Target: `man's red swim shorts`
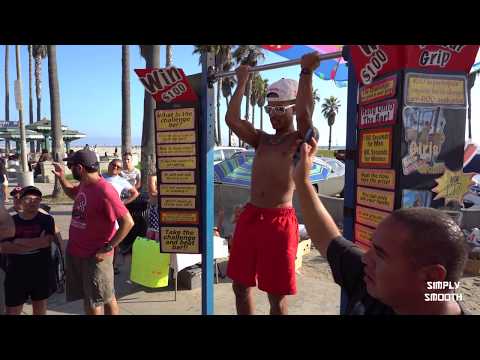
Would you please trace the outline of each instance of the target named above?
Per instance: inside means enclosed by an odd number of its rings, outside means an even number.
[[[295,261],[299,239],[298,224],[294,208],[260,208],[248,203],[237,221],[226,274],[234,281],[248,287],[256,286],[258,281],[258,288],[268,293],[276,295],[292,295],[296,293]]]

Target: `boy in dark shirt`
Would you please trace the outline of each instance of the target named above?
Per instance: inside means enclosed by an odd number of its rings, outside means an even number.
[[[53,217],[39,212],[39,206],[43,195],[38,188],[31,186],[23,188],[19,195],[23,211],[13,216],[13,220],[15,224],[15,234],[13,238],[7,239],[0,243],[0,253],[8,254],[7,258],[5,282],[5,293],[6,313],[10,315],[20,315],[24,304],[30,297],[32,301],[33,315],[45,315],[47,308],[47,298],[56,290],[55,275],[52,267],[51,242],[54,238],[55,230],[55,225]]]

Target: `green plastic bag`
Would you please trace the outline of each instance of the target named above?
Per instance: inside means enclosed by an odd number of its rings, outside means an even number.
[[[141,237],[137,237],[133,245],[132,252],[132,260],[130,278],[131,281],[147,287],[154,288],[166,287],[168,285],[170,258],[170,254],[166,253],[160,253],[159,242]]]

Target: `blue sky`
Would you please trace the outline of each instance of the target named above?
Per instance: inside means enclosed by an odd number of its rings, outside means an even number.
[[[74,142],[73,146],[85,143],[119,145],[121,136],[121,45],[58,45],[57,50],[57,59],[59,79],[62,123],[88,135],[86,139]],[[134,144],[140,144],[142,128],[144,90],[133,69],[145,67],[145,63],[139,52],[139,47],[133,44],[130,48],[131,86],[131,108],[132,136]],[[337,88],[333,82],[321,80],[315,76],[314,87],[318,89],[321,99],[334,95],[342,102],[332,133],[332,145],[345,145],[347,88]],[[175,66],[183,69],[188,76],[201,71],[197,55],[192,55],[193,45],[174,45],[173,50]],[[472,129],[474,141],[480,142],[480,108],[475,106],[480,98],[480,81],[478,80],[472,92]],[[21,58],[24,112],[24,119],[28,123],[28,52],[26,46],[21,46]],[[18,112],[15,107],[14,90],[13,82],[16,78],[15,59],[15,47],[10,45],[10,67],[9,71],[10,89],[10,120],[18,120]],[[286,68],[271,70],[262,72],[262,76],[271,83],[282,77],[297,79],[300,71],[299,65]],[[47,58],[42,62],[42,117],[50,118],[50,109],[48,83]],[[0,47],[0,105],[0,119],[5,119],[4,104],[5,99],[4,76],[5,45]],[[320,111],[320,106],[317,106],[314,115],[314,125],[320,129],[320,145],[328,145],[328,126]],[[266,50],[264,64],[286,60]],[[228,137],[226,123],[222,120],[222,139],[225,145]],[[267,116],[264,112],[264,124],[266,132],[273,132]],[[161,45],[161,66],[165,65],[165,47]],[[225,99],[221,98],[221,113],[223,119],[225,112]],[[259,125],[260,114],[257,106],[255,117],[256,124]],[[34,105],[34,114],[36,114],[35,90],[33,87]]]

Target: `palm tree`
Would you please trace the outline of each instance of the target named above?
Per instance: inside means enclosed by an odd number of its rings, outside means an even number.
[[[149,169],[151,169],[155,160],[155,136],[154,117],[155,101],[151,95],[145,90],[144,93],[144,111],[143,118],[141,158],[142,167],[141,168],[141,178],[143,179],[141,189],[142,192],[148,192],[148,183],[147,181]],[[160,45],[140,45],[141,56],[145,59],[146,64],[146,68],[160,68]]]
[[[261,82],[259,82],[259,93],[258,95],[257,104],[260,109],[260,128],[263,132],[263,108],[265,104],[268,86],[268,79],[261,79],[260,77]]]
[[[29,67],[29,124],[33,124],[33,108],[32,87],[32,45],[28,45],[28,49]],[[30,142],[30,151],[31,153],[35,152],[35,146],[34,141]]]
[[[252,77],[252,81],[250,97],[250,103],[252,107],[252,125],[255,126],[255,106],[258,105],[258,101],[263,84],[263,80],[259,74],[257,73],[253,73]]]
[[[215,69],[221,69],[224,71],[229,71],[232,66],[232,53],[233,45],[194,45],[194,49],[193,54],[199,54],[199,55],[203,52],[212,52],[215,56]],[[222,142],[221,137],[221,125],[220,102],[220,95],[223,90],[223,78],[219,78],[217,84],[216,105],[217,103],[217,118],[215,136],[215,141],[217,145],[221,145]],[[199,65],[201,61],[199,57]]]
[[[9,122],[9,79],[8,75],[9,61],[9,46],[5,44],[5,121]],[[5,148],[6,152],[9,152],[9,141],[5,139]]]
[[[122,45],[122,131],[121,135],[122,137],[121,144],[122,154],[126,152],[130,152],[132,147],[131,136],[131,120],[130,97],[130,72],[129,45]]]
[[[23,174],[27,173],[28,169],[27,157],[26,150],[26,140],[25,127],[23,119],[22,96],[21,90],[20,92],[20,98],[15,100],[21,105],[18,107],[19,117],[20,139],[20,164]],[[16,52],[16,66],[17,80],[20,91],[21,89],[21,76],[20,53],[20,46],[16,44],[15,48]],[[25,184],[18,184],[21,186],[25,186]]]
[[[246,64],[252,67],[256,66],[259,60],[263,60],[265,56],[260,48],[255,45],[239,45],[232,54],[237,64],[238,65],[242,64]],[[246,99],[245,110],[245,119],[248,120],[249,118],[249,109],[250,101],[249,103],[252,80],[252,76],[250,76],[250,80],[247,84],[245,94]]]
[[[41,121],[41,75],[42,61],[47,55],[47,45],[32,45],[32,54],[35,60],[35,81],[36,87],[37,109],[37,121]]]
[[[332,96],[328,97],[330,98],[325,98],[323,103],[322,106],[322,115],[327,119],[329,128],[329,141],[328,150],[332,149],[331,148],[331,137],[332,127],[334,124],[336,115],[338,114],[339,107],[341,106],[340,102],[336,97]],[[314,93],[314,97],[315,95],[315,91]]]
[[[229,104],[229,97],[231,97],[233,88],[235,85],[236,81],[235,77],[229,76],[231,77],[227,77],[223,78],[221,90],[223,95],[225,99],[227,108],[228,108]],[[229,133],[228,146],[232,146],[231,140],[232,138],[233,133],[231,129],[229,127]],[[227,63],[224,67],[224,71],[228,71],[231,67],[231,63],[229,63],[227,68]]]
[[[59,87],[56,52],[56,45],[47,45],[48,63],[48,72],[49,84],[50,102],[52,145],[52,156],[54,161],[59,162],[63,159],[64,155],[63,139],[61,127],[61,115],[60,102]],[[56,176],[52,196],[54,198],[58,198],[63,191],[58,178]]]
[[[169,67],[173,65],[173,46],[171,45],[166,45],[166,67]]]

